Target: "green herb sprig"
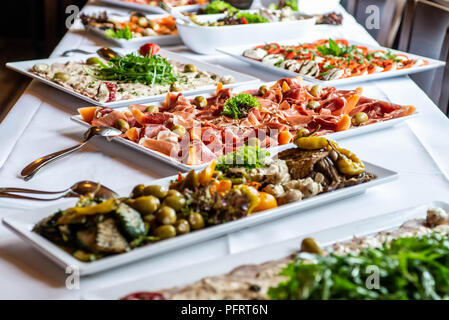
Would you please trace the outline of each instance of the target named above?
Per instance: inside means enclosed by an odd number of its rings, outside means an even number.
[[[143,56],[132,53],[121,57],[112,59],[106,64],[101,64],[91,69],[93,76],[101,80],[113,80],[130,83],[142,83],[148,85],[160,84],[164,85],[168,84],[171,85],[179,79],[179,75],[175,73],[172,65],[165,58],[158,54],[151,56]]]
[[[111,38],[121,39],[125,39],[128,40],[133,38],[133,35],[128,25],[123,28],[124,29],[119,29],[115,30],[110,28],[110,29],[105,30],[105,36]]]
[[[449,237],[436,233],[420,237],[399,238],[379,248],[364,249],[357,256],[352,254],[341,256],[331,254],[327,256],[311,255],[315,263],[307,262],[298,258],[294,263],[290,263],[281,273],[290,278],[274,288],[270,288],[268,293],[271,299],[375,299],[383,300],[398,299],[449,299]],[[378,287],[368,288],[366,284],[368,276],[373,273],[368,272],[373,266],[377,268],[379,277]]]
[[[346,54],[350,54],[356,49],[355,45],[348,46],[340,45],[330,38],[328,41],[328,46],[325,45],[321,46],[317,46],[317,50],[323,55],[328,55],[340,57],[346,55]]]
[[[238,119],[243,118],[247,116],[249,110],[255,107],[259,107],[260,104],[257,98],[247,93],[242,93],[232,97],[225,102],[223,109],[222,114],[231,118]]]
[[[217,170],[221,171],[225,173],[231,168],[238,167],[243,167],[247,169],[258,168],[265,166],[265,159],[270,156],[269,152],[257,146],[251,146],[245,145],[240,147],[237,151],[231,152],[219,158],[216,166]]]

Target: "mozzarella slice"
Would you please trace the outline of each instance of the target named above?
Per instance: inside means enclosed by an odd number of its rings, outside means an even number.
[[[243,55],[246,57],[253,59],[260,60],[261,60],[267,55],[267,51],[261,48],[250,48],[245,51]]]
[[[284,60],[284,56],[281,54],[269,54],[271,55],[267,55],[262,59],[262,63],[273,66],[275,66],[277,63],[285,61]]]

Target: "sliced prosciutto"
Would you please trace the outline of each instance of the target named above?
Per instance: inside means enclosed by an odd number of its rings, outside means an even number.
[[[304,128],[309,130],[314,135],[323,135],[409,115],[415,111],[414,106],[403,106],[362,96],[362,89],[346,90],[338,90],[333,87],[324,87],[305,85],[299,78],[285,78],[279,80],[272,86],[244,92],[256,99],[257,106],[249,106],[243,116],[235,119],[224,115],[224,107],[227,101],[238,94],[233,93],[231,89],[224,89],[219,86],[215,94],[208,98],[201,97],[203,104],[177,93],[169,93],[164,103],[156,110],[144,105],[131,105],[127,111],[123,112],[106,108],[83,108],[80,112],[85,121],[93,125],[103,125],[116,127],[119,119],[127,121],[129,126],[123,137],[186,164],[195,165],[208,162],[239,147],[256,137],[262,147],[270,147],[291,142],[297,131]]]

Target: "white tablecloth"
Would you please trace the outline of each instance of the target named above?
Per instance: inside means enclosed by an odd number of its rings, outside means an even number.
[[[362,83],[365,95],[402,104],[411,104],[417,107],[418,115],[405,123],[384,131],[346,139],[341,144],[357,153],[362,158],[400,173],[400,178],[392,183],[374,188],[362,195],[294,215],[269,224],[248,229],[211,241],[82,279],[81,290],[69,290],[65,288],[66,273],[0,225],[0,299],[77,299],[81,292],[154,273],[168,270],[265,245],[319,230],[431,201],[449,199],[449,121],[423,92],[407,76],[380,81]],[[38,156],[56,151],[79,142],[84,129],[68,119],[78,107],[85,106],[84,102],[47,86],[33,82],[0,125],[0,186],[11,186],[59,190],[83,179],[98,181],[114,189],[127,193],[133,184],[150,183],[152,179],[175,174],[175,170],[119,145],[98,138],[83,150],[45,169],[29,182],[22,181],[18,175],[23,167]],[[344,25],[340,27],[321,26],[309,37],[342,37],[368,43],[376,43],[365,30],[350,16],[345,13]],[[277,76],[254,69],[243,63],[224,56],[197,56],[183,47],[175,47],[174,50],[256,76],[265,81],[277,80]],[[54,51],[53,57],[68,49],[105,44],[100,39],[87,35],[77,24],[69,31]],[[47,205],[39,202],[21,201],[0,198],[0,217],[26,215],[27,210]],[[97,11],[102,8],[88,6],[84,10]]]

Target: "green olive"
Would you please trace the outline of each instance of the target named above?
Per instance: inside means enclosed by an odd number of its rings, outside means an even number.
[[[153,113],[158,112],[159,112],[159,108],[158,107],[154,105],[152,105],[148,106],[145,110],[145,112]]]
[[[185,206],[186,202],[185,198],[183,196],[179,197],[175,196],[168,196],[164,199],[163,204],[163,206],[168,206],[178,211],[180,210]]]
[[[204,219],[202,215],[196,212],[192,212],[188,217],[188,221],[192,229],[195,230],[199,229],[204,228],[205,224]]]
[[[169,196],[183,197],[183,196],[178,190],[172,189],[170,190],[169,190],[166,196],[168,197]]]
[[[259,89],[258,91],[258,95],[263,96],[265,95],[268,90],[268,87],[266,85],[262,85]]]
[[[176,125],[171,128],[172,132],[176,133],[177,134],[182,137],[183,136],[186,134],[186,128],[184,126],[178,125]]]
[[[161,239],[161,240],[175,237],[176,235],[176,230],[174,226],[170,225],[163,225],[158,227],[154,230],[153,235]]]
[[[137,22],[137,23],[139,26],[144,28],[147,27],[148,23],[148,20],[144,17],[140,17]]]
[[[58,80],[60,81],[67,82],[69,79],[70,81],[70,77],[67,73],[63,72],[58,72],[54,74],[53,79],[54,80]]]
[[[160,207],[160,203],[159,199],[153,196],[141,196],[134,200],[133,207],[137,210],[143,215],[153,214]]]
[[[299,130],[296,134],[294,138],[294,140],[302,137],[306,137],[310,135],[310,131],[307,129],[305,128],[303,128]]]
[[[352,119],[352,123],[354,126],[358,126],[364,123],[369,120],[369,119],[368,115],[364,112],[359,112],[355,114]]]
[[[178,83],[174,82],[176,83],[171,84],[170,89],[171,92],[179,92],[183,89],[181,87]]]
[[[185,219],[179,219],[175,224],[174,226],[177,234],[185,234],[190,232],[190,226],[189,222]]]
[[[89,65],[93,65],[100,64],[101,61],[100,60],[98,57],[92,57],[90,58],[89,58],[86,60],[86,64]]]
[[[150,28],[154,29],[155,30],[159,28],[159,24],[156,22],[152,20],[150,20],[149,23]]]
[[[255,146],[259,147],[261,143],[259,139],[256,137],[252,137],[248,139],[247,144],[249,146]]]
[[[188,64],[184,66],[184,71],[185,73],[189,73],[196,72],[197,70],[196,66],[192,64]]]
[[[143,220],[151,225],[153,225],[156,221],[156,216],[153,214],[148,214],[150,215],[145,215],[143,218]]]
[[[320,255],[323,253],[321,249],[320,249],[318,245],[313,238],[304,238],[301,244],[301,252],[305,252],[318,254]]]
[[[136,198],[144,195],[144,193],[145,185],[141,184],[140,184],[136,186],[135,186],[132,191],[132,198]]]
[[[130,128],[129,124],[126,120],[122,119],[118,119],[116,122],[115,126],[120,130],[123,132],[126,132]]]
[[[307,106],[307,108],[314,110],[315,109],[319,107],[320,107],[320,102],[316,101],[310,101]]]
[[[175,223],[177,219],[176,212],[173,208],[166,206],[162,206],[158,211],[156,215],[157,220],[162,224],[166,225]]]
[[[310,93],[315,97],[319,97],[321,96],[321,92],[322,90],[320,85],[314,85],[311,89]]]
[[[206,98],[202,96],[198,96],[194,98],[194,104],[199,108],[203,108],[207,107],[208,103]]]
[[[154,196],[160,199],[161,199],[168,195],[166,194],[168,193],[166,189],[163,187],[159,185],[152,185],[145,187],[143,192],[145,196],[146,195],[149,195]]]
[[[186,188],[192,190],[194,190],[199,187],[200,183],[199,181],[198,174],[193,170],[189,172],[185,178],[182,184],[182,188],[180,189],[184,189]]]

